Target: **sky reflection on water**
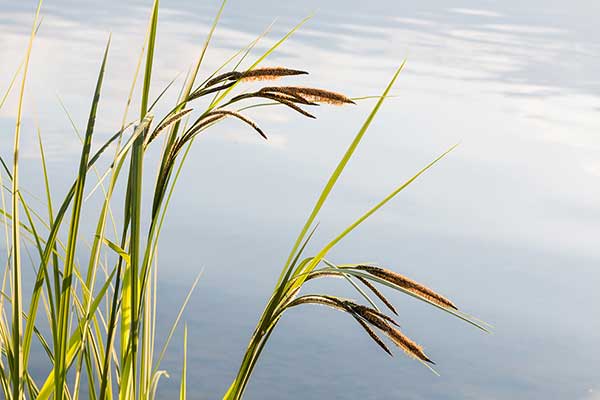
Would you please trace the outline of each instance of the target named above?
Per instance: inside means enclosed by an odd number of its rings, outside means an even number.
[[[483,335],[459,322],[404,297],[394,295],[407,334],[418,339],[437,362],[441,379],[400,355],[391,360],[379,352],[346,316],[315,308],[294,311],[282,321],[248,390],[248,399],[308,398],[373,399],[595,399],[600,398],[598,293],[600,197],[600,42],[598,2],[510,1],[424,1],[417,4],[382,1],[280,2],[231,0],[207,57],[206,72],[251,41],[279,15],[269,37],[256,48],[255,57],[304,16],[316,9],[316,16],[265,63],[310,70],[310,77],[293,81],[331,88],[355,96],[379,94],[402,59],[409,59],[390,100],[385,104],[321,216],[317,244],[324,242],[403,180],[454,143],[462,142],[458,149],[332,253],[333,261],[377,261],[431,285],[495,327],[493,335]],[[371,106],[367,100],[355,107],[318,109],[318,121],[306,121],[289,112],[258,110],[253,114],[273,139],[268,146],[232,121],[197,141],[174,200],[162,241],[162,319],[171,321],[173,304],[181,301],[186,287],[201,267],[206,272],[185,317],[190,325],[190,380],[195,398],[218,398],[230,381],[281,264],[316,195]],[[47,0],[44,22],[33,54],[26,109],[37,111],[51,162],[51,173],[63,188],[71,181],[78,143],[58,102],[57,93],[82,128],[101,53],[109,31],[114,34],[97,134],[105,138],[118,127],[144,31],[148,2],[104,2],[89,8],[83,1]],[[200,48],[217,2],[163,1],[156,63],[154,93],[179,74],[185,74]],[[31,1],[0,5],[0,88],[4,89],[22,57],[34,5]],[[25,119],[24,154],[30,159],[22,181],[32,189],[39,180],[33,120]],[[7,153],[15,112],[12,100],[0,112],[3,157]],[[179,363],[177,344],[164,364],[173,373],[160,392],[165,397],[177,386]],[[341,281],[327,284],[327,290],[350,294]],[[168,93],[166,101],[173,103],[176,90]]]

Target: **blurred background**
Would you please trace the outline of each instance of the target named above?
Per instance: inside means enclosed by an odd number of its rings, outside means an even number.
[[[321,214],[313,252],[399,184],[453,144],[462,143],[451,154],[356,231],[330,255],[333,262],[376,262],[425,283],[455,301],[460,308],[494,325],[491,336],[408,297],[389,292],[399,310],[402,327],[437,363],[438,377],[400,352],[393,359],[381,352],[347,315],[316,306],[289,311],[272,337],[247,391],[247,399],[600,399],[599,337],[600,183],[600,3],[593,1],[369,1],[229,1],[201,71],[201,79],[273,24],[269,33],[247,58],[246,67],[309,13],[315,16],[262,64],[307,70],[311,74],[288,82],[334,89],[353,97],[379,95],[400,63],[406,58],[406,67],[337,186]],[[218,399],[233,379],[249,338],[292,245],[319,192],[374,103],[368,99],[350,107],[319,107],[316,122],[288,110],[258,109],[251,114],[271,138],[267,143],[236,120],[222,123],[196,141],[178,184],[161,240],[159,317],[167,328],[197,273],[204,271],[184,317],[189,327],[188,378],[191,398]],[[104,46],[110,32],[114,35],[97,123],[97,143],[119,129],[152,1],[45,0],[44,18],[33,49],[22,140],[23,158],[22,185],[33,193],[42,193],[35,124],[39,125],[58,199],[73,181],[80,143],[58,99],[62,100],[78,128],[83,131]],[[187,70],[197,58],[220,2],[216,1],[163,0],[161,9],[152,94],[156,95],[176,76],[176,85],[164,96],[164,106],[173,105]],[[0,90],[6,89],[24,54],[36,1],[0,2]],[[159,398],[169,398],[178,389],[182,330],[178,331],[163,366],[172,377],[162,381]],[[0,112],[0,153],[10,155],[17,105],[12,95]],[[342,280],[312,285],[317,289],[354,297]]]

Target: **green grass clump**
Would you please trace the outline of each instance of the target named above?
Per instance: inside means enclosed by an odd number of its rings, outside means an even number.
[[[24,95],[32,45],[40,23],[41,0],[38,6],[26,54],[0,103],[1,108],[21,74],[12,163],[2,162],[4,170],[0,180],[7,179],[10,207],[2,190],[2,208],[8,261],[2,277],[0,304],[0,386],[5,399],[74,399],[86,395],[91,399],[153,399],[160,379],[165,374],[160,365],[192,291],[179,310],[164,347],[155,349],[157,261],[158,241],[175,185],[196,137],[226,119],[235,118],[263,139],[269,138],[261,127],[244,113],[248,108],[260,106],[282,106],[307,117],[315,118],[307,109],[320,104],[352,104],[353,100],[341,94],[318,88],[273,85],[271,81],[307,73],[289,68],[260,66],[264,59],[288,39],[306,20],[301,22],[246,68],[239,67],[263,35],[235,54],[202,82],[198,80],[205,54],[225,5],[223,1],[196,62],[188,74],[177,103],[159,119],[151,111],[171,85],[167,86],[153,103],[149,96],[152,77],[159,8],[155,0],[151,10],[146,39],[135,72],[121,126],[96,152],[92,152],[96,118],[110,47],[109,37],[101,62],[80,156],[77,176],[58,209],[54,209],[43,146],[38,130],[40,156],[45,186],[47,209],[40,213],[30,206],[19,181],[19,154]],[[329,252],[346,236],[454,148],[449,149],[357,219],[312,256],[305,256],[305,249],[316,228],[316,219],[321,209],[402,70],[402,64],[395,73],[329,179],[296,240],[242,359],[238,373],[223,399],[240,399],[266,343],[286,310],[306,304],[320,304],[349,314],[385,352],[392,354],[382,336],[425,365],[433,363],[418,345],[400,331],[395,319],[382,312],[366,292],[371,292],[395,315],[395,308],[374,284],[384,285],[405,293],[484,329],[481,323],[458,310],[451,301],[423,285],[390,270],[369,264],[337,264],[327,259]],[[85,201],[84,193],[90,171],[98,174],[99,181],[90,192],[103,191],[95,231],[88,251],[81,253],[82,234],[81,222]],[[301,294],[305,282],[324,277],[343,277],[369,305],[327,294]],[[35,249],[35,281],[25,303],[22,294],[23,267],[22,250]],[[163,144],[154,182],[148,182],[147,150],[161,139]],[[129,120],[129,107],[142,71],[140,109],[137,117]],[[30,374],[30,361],[37,365],[47,361],[51,367],[43,379],[36,381]],[[179,398],[186,399],[187,326],[184,331],[183,371]],[[247,81],[267,82],[258,91],[233,93]],[[47,360],[30,359],[34,340],[46,352]],[[152,202],[147,205],[141,193],[147,184],[151,184]],[[120,181],[126,194],[121,202],[113,197]],[[117,224],[113,215],[115,205],[122,212],[123,220]],[[106,172],[98,171],[98,160],[108,161]],[[114,226],[114,235],[109,234],[109,221]],[[141,213],[143,207],[149,207],[149,216]]]

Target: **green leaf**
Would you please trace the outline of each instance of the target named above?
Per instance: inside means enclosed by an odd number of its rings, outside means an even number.
[[[103,242],[109,246],[116,253],[125,260],[126,264],[130,264],[130,260],[129,253],[117,244],[106,238],[102,238]]]
[[[10,372],[12,387],[12,400],[21,400],[24,396],[24,378],[25,374],[24,365],[24,355],[22,337],[22,322],[21,317],[22,313],[21,272],[21,247],[19,209],[19,162],[20,138],[24,96],[30,58],[39,15],[43,0],[39,0],[32,27],[25,58],[18,102],[13,151],[12,192],[12,213],[13,217],[12,232],[12,258],[13,262],[12,285],[12,319],[11,323],[12,333],[11,342],[13,353],[8,361],[12,361]]]
[[[186,380],[187,360],[187,323],[184,327],[183,351],[183,358],[182,371],[180,389],[180,400],[186,400],[187,396],[187,384]]]
[[[362,139],[386,97],[396,81],[406,62],[403,62],[397,70],[386,88],[369,115],[359,130],[357,134],[333,172],[321,193],[317,201],[303,227],[289,255],[280,277],[278,284],[281,282],[288,269],[292,260],[309,229],[315,220],[318,214],[340,176]]]
[[[60,300],[58,307],[58,326],[55,360],[55,395],[64,394],[64,386],[66,381],[67,359],[67,341],[69,329],[71,288],[73,284],[72,279],[76,247],[83,201],[83,195],[87,172],[95,121],[110,44],[110,36],[104,53],[88,120],[84,142],[81,154],[77,183],[75,189],[67,246]]]
[[[307,266],[303,272],[310,272],[319,264],[332,248],[357,227],[377,211],[425,172],[458,146],[459,145],[454,145],[438,157],[423,168],[416,174],[393,191],[387,196],[350,225],[341,233],[320,250],[319,252]],[[296,285],[302,285],[303,279],[296,282]]]

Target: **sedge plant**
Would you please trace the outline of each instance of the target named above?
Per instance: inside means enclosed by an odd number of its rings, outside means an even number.
[[[147,32],[133,76],[121,124],[109,138],[92,151],[96,122],[110,50],[110,37],[103,52],[81,148],[76,177],[57,209],[53,198],[41,133],[37,130],[45,196],[45,210],[36,210],[19,180],[21,136],[25,93],[32,45],[40,27],[40,0],[23,60],[0,99],[0,108],[4,106],[10,92],[18,89],[12,163],[2,159],[1,208],[7,258],[0,285],[0,394],[9,400],[36,399],[154,399],[160,379],[168,373],[159,367],[198,279],[193,284],[172,325],[165,344],[158,350],[155,345],[159,239],[173,192],[194,140],[226,119],[235,119],[257,135],[258,140],[269,139],[262,127],[246,115],[246,109],[262,106],[281,107],[313,119],[310,108],[323,104],[348,105],[357,100],[326,89],[278,84],[279,80],[308,73],[289,67],[262,66],[264,60],[308,20],[303,20],[246,67],[242,67],[266,31],[209,74],[202,73],[204,57],[225,6],[221,4],[198,57],[185,80],[176,104],[160,117],[153,116],[154,108],[174,83],[169,83],[154,100],[150,98],[159,13],[159,0],[153,1]],[[267,341],[285,312],[301,305],[318,304],[349,314],[385,353],[392,353],[382,336],[425,365],[433,363],[420,347],[400,330],[396,320],[381,310],[378,301],[394,315],[397,311],[376,285],[391,287],[485,330],[486,325],[458,310],[452,301],[429,288],[387,268],[365,263],[339,264],[327,258],[330,251],[352,231],[451,151],[452,147],[390,193],[323,246],[319,251],[309,257],[304,251],[314,232],[318,214],[402,70],[403,63],[393,76],[327,182],[297,238],[243,356],[238,373],[223,398],[240,400]],[[325,293],[303,293],[305,283],[317,278],[343,277],[368,304]],[[92,239],[86,242],[83,237],[82,218],[87,197],[101,196]],[[23,295],[24,254],[30,251],[34,274],[31,292]],[[184,330],[184,346],[180,399],[186,399],[187,344],[188,330]],[[163,142],[157,166],[145,164],[149,148]],[[49,367],[42,379],[31,375],[31,366],[45,362]],[[139,111],[131,118],[130,106],[140,83]],[[32,359],[32,345],[42,347],[46,360]],[[243,86],[247,81],[260,82],[260,89],[249,91]],[[122,200],[114,195],[120,187],[125,192]],[[150,199],[141,195],[150,184]],[[93,172],[97,180],[93,186],[88,179]],[[108,167],[101,171],[102,160]],[[376,303],[368,293],[378,298]]]

